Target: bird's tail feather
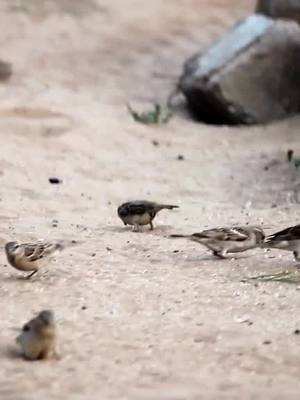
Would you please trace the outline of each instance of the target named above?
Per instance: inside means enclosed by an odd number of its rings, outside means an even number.
[[[158,204],[157,209],[158,207],[158,210],[166,209],[170,209],[171,210],[175,208],[179,208],[180,207],[176,205],[162,204]]]

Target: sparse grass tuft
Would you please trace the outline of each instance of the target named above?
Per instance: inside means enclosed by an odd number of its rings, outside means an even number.
[[[127,108],[129,112],[135,121],[141,123],[149,125],[154,124],[164,124],[168,122],[172,116],[171,112],[167,110],[163,110],[160,104],[155,103],[154,105],[154,109],[149,111],[139,113],[133,109],[132,108],[129,103],[128,105],[127,103]]]
[[[294,271],[282,271],[277,273],[260,275],[255,276],[246,278],[243,279],[242,282],[248,282],[253,280],[257,281],[266,282],[277,282],[288,283],[299,284],[300,282],[300,271],[296,270],[292,270]]]

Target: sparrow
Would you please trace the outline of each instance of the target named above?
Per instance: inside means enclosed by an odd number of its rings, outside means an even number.
[[[51,260],[51,258],[56,252],[61,251],[66,247],[67,242],[50,242],[38,241],[34,243],[25,243],[19,244],[13,241],[5,244],[5,251],[9,264],[15,268],[22,271],[32,271],[32,273],[27,276],[26,279],[30,279],[42,266]],[[74,244],[75,240],[70,243]]]
[[[153,230],[153,224],[152,222],[155,217],[157,213],[163,209],[169,209],[180,208],[176,205],[160,204],[155,202],[147,201],[135,201],[127,202],[123,204],[118,207],[118,215],[121,219],[125,225],[133,225],[133,231],[138,232],[140,226],[145,225],[150,225],[150,230]]]
[[[296,261],[300,261],[300,224],[290,227],[270,235],[266,237],[262,245],[263,248],[275,248],[283,250],[292,251],[294,255]]]
[[[194,233],[191,235],[171,235],[172,238],[177,237],[175,238],[185,237],[201,244],[205,246],[211,250],[215,256],[223,259],[226,258],[227,253],[233,253],[242,252],[254,248],[259,247],[265,237],[262,227],[252,226],[236,226],[231,228],[218,228],[206,230],[198,233]]]
[[[24,325],[20,334],[16,339],[16,341],[21,348],[24,357],[29,360],[45,359],[51,356],[57,356],[56,349],[56,326],[53,312],[49,310],[42,310],[39,314]]]

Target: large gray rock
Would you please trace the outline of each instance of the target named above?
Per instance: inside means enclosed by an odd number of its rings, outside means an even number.
[[[300,23],[300,0],[257,0],[256,12],[273,18],[280,19],[289,19],[294,20]]]
[[[179,87],[186,97],[189,107],[197,118],[205,122],[219,124],[245,124],[264,123],[291,115],[300,111],[300,27],[294,22],[290,22],[270,19],[261,15],[252,15],[236,25],[224,35],[222,39],[200,54],[196,55],[186,62],[183,73],[179,82]]]

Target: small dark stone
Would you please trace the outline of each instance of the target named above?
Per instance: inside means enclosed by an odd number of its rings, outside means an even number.
[[[82,310],[86,310],[87,308],[87,306],[82,306],[81,308]]]
[[[159,142],[156,140],[152,140],[152,142],[153,146],[157,146],[155,147],[159,146]]]
[[[180,154],[176,157],[178,158],[176,159],[181,161],[185,159],[183,155],[181,154]]]
[[[296,329],[294,332],[295,335],[299,335],[300,333],[300,329]]]
[[[265,340],[263,343],[263,344],[268,345],[272,343],[272,341],[270,340]]]
[[[173,253],[179,253],[179,250],[173,250]]]
[[[6,80],[10,78],[12,74],[12,64],[6,62],[0,61],[0,80]]]
[[[277,208],[277,204],[276,203],[272,203],[271,206],[271,208]]]
[[[270,170],[269,169],[269,166],[265,166],[264,169],[266,171]]]
[[[96,255],[96,253],[92,253],[91,256],[91,257],[95,257]]]
[[[197,343],[202,343],[204,341],[203,338],[199,337],[195,337],[197,338],[194,338],[194,342]]]
[[[50,177],[49,180],[50,183],[53,184],[58,184],[62,183],[62,180],[56,177]]]
[[[112,251],[112,248],[108,247],[106,247],[107,252],[108,251]]]

